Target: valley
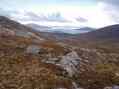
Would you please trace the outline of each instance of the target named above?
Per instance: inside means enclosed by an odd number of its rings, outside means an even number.
[[[88,32],[80,34],[70,34],[55,32],[51,33],[47,32],[41,32],[34,28],[29,27],[31,26],[21,24],[6,17],[2,16],[0,16],[0,88],[3,89],[118,89],[119,87],[119,46],[118,48],[119,42],[119,25],[115,25],[106,27]],[[43,27],[40,29],[47,29],[47,27]]]

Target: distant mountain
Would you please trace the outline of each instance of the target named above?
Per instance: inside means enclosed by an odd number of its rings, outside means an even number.
[[[117,24],[115,25],[113,25],[109,26],[94,30],[90,32],[79,34],[77,34],[71,37],[67,37],[64,41],[66,43],[68,43],[74,46],[78,46],[90,48],[99,48],[104,49],[108,50],[107,49],[111,51],[112,52],[117,51],[118,48],[119,50],[118,44],[119,46],[119,25]]]
[[[80,28],[79,29],[77,28],[73,29],[75,28],[67,28],[63,29],[55,28],[54,31],[56,33],[64,33],[68,34],[75,35],[83,33],[85,33],[95,30],[95,29],[88,27],[84,27]]]
[[[87,33],[83,34],[80,35],[79,38],[87,40],[103,40],[101,41],[106,40],[118,40],[119,42],[119,25],[118,24],[116,25],[109,26],[102,28],[98,29]]]
[[[77,34],[89,32],[93,30],[95,30],[95,29],[88,27],[83,27],[78,29],[78,28],[73,29],[75,28],[73,27],[64,27],[60,26],[62,27],[58,26],[55,26],[51,27],[39,25],[37,24],[32,24],[34,23],[30,24],[27,24],[27,26],[42,32],[48,32],[57,34],[57,33],[64,34],[70,34],[68,35]],[[58,34],[58,35],[59,35],[60,34]]]
[[[37,24],[32,23],[30,24],[26,24],[27,26],[37,30],[39,31],[51,29],[51,27],[39,25]]]
[[[4,35],[5,36],[15,36],[13,37],[17,36],[20,37],[33,38],[39,40],[41,40],[40,35],[36,32],[38,31],[36,31],[31,28],[17,22],[6,17],[2,16],[0,16],[0,36]]]
[[[83,32],[83,30],[88,32],[89,30],[89,32],[97,29],[89,27],[81,27],[83,28],[75,29],[76,30],[82,30]]]

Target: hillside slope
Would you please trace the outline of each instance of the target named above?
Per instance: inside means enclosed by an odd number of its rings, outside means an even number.
[[[110,26],[99,29],[96,30],[85,34],[83,34],[80,36],[79,37],[83,39],[92,40],[115,40],[119,41],[119,25],[113,25],[111,26]]]
[[[86,44],[79,42],[79,38],[67,38],[69,39],[68,41],[64,39],[60,41],[56,39],[53,39],[48,33],[42,33],[34,30],[18,23],[5,17],[0,16],[0,20],[0,88],[3,89],[80,89],[81,87],[84,89],[103,89],[106,87],[111,87],[111,89],[113,89],[112,87],[118,86],[119,82],[119,64],[118,66],[119,60],[119,52],[116,48],[116,50],[111,50],[115,48],[107,45],[110,45],[108,44],[97,44],[97,41],[91,41],[91,43],[93,42],[92,48],[91,45]],[[71,41],[74,45],[69,44],[69,40]],[[44,34],[48,35],[44,37]],[[87,45],[85,48],[84,44],[85,45]],[[84,45],[82,46],[82,47],[79,45]],[[119,46],[114,46],[117,47]]]
[[[18,88],[25,89],[56,89],[60,88],[73,89],[74,87],[72,83],[72,80],[67,78],[68,77],[64,77],[65,70],[61,67],[51,63],[46,62],[47,58],[56,57],[59,55],[64,55],[68,50],[54,41],[50,41],[43,38],[33,30],[32,29],[18,23],[5,17],[1,16],[0,17],[0,72],[0,88],[5,89],[20,89]]]

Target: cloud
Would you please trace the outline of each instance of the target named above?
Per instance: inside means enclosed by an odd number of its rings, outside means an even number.
[[[57,13],[53,13],[47,16],[47,20],[49,21],[53,21],[64,22],[70,22],[62,16],[58,11]]]
[[[39,15],[32,12],[25,12],[24,15],[25,16],[27,17],[27,21],[41,21],[46,20],[46,17],[43,15]],[[23,21],[25,17],[23,17],[22,19]]]
[[[105,14],[109,14],[107,15],[111,17],[110,18],[116,23],[119,23],[119,0],[99,0],[99,6],[101,7]]]
[[[60,13],[53,13],[49,15],[48,13],[47,15],[41,14],[37,14],[33,12],[22,12],[24,13],[14,14],[13,17],[14,18],[17,20],[24,21],[37,21],[35,22],[39,21],[43,21],[56,22],[70,22],[68,20],[63,17],[62,16]]]
[[[0,9],[0,15],[12,18],[13,19],[19,21],[32,21],[36,22],[41,21],[56,22],[71,22],[65,18],[60,14],[62,13],[56,12],[57,13],[52,12],[51,14],[48,13],[44,15],[45,14],[37,13],[37,14],[31,11],[26,11],[22,10],[24,11],[16,10],[5,10],[1,8]]]
[[[88,20],[88,19],[82,17],[78,17],[77,19],[76,17],[76,21],[84,23],[89,21]]]
[[[3,16],[10,17],[9,11],[11,13],[10,11],[2,9],[1,7],[0,9],[0,15]]]
[[[86,26],[95,27],[97,28],[113,24],[118,23],[119,23],[119,0],[93,0],[98,2],[97,3],[96,5],[89,5],[91,6],[85,5],[77,5],[79,6],[69,5],[69,3],[67,7],[67,5],[57,5],[55,4],[51,6],[49,5],[46,6],[42,5],[38,5],[38,7],[35,3],[33,4],[28,4],[28,9],[26,5],[24,10],[24,7],[19,9],[15,6],[16,7],[15,9],[3,10],[7,8],[1,9],[0,10],[0,14],[7,16],[13,19],[23,23],[27,23],[27,22],[31,23],[33,22],[38,23],[42,25],[43,24],[56,26],[57,25],[65,26],[66,25],[71,26],[69,25],[76,26]],[[74,2],[76,1],[71,0]],[[86,1],[88,0],[83,0]],[[79,2],[80,0],[79,1],[77,0]]]
[[[116,6],[118,6],[119,8],[119,0],[98,0],[104,3],[110,4]]]

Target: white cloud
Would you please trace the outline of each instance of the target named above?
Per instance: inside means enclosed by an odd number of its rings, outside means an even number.
[[[107,13],[104,12],[102,8],[101,8],[99,4],[96,6],[89,6],[85,7],[79,6],[55,6],[49,7],[46,9],[45,7],[45,14],[56,12],[58,11],[59,12],[62,14],[62,17],[70,21],[72,21],[72,23],[70,23],[67,24],[71,24],[71,26],[73,22],[73,24],[74,24],[78,26],[82,26],[82,25],[86,26],[97,27],[95,28],[106,26],[112,24],[113,24],[113,22],[110,18]],[[79,18],[79,17],[83,18],[87,20],[84,24],[84,22],[78,20],[77,22],[77,18]],[[65,22],[64,26],[66,24]],[[44,13],[43,11],[42,13]]]
[[[119,23],[119,0],[100,0],[98,4],[98,6],[102,9],[103,13],[108,15],[109,18],[110,16],[110,20],[111,18],[112,22],[117,23]]]
[[[109,25],[114,24],[119,22],[118,18],[119,18],[118,12],[117,5],[110,3],[114,0],[98,0],[98,1],[97,5],[89,6],[66,6],[62,5],[42,6],[38,6],[34,7],[34,6],[28,9],[13,11],[6,11],[7,15],[9,15],[14,19],[19,21],[23,23],[37,23],[41,25],[58,26],[78,26],[76,27],[82,26],[97,27],[95,28],[103,27]],[[111,2],[108,2],[109,1]]]

